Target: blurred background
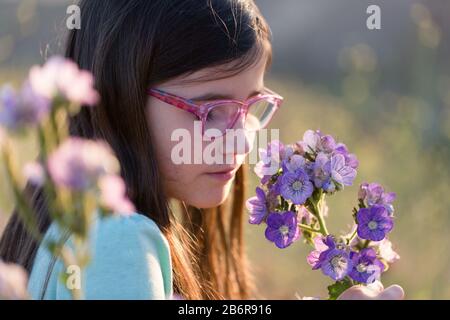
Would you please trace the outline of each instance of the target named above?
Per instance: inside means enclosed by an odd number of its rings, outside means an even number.
[[[255,0],[273,29],[274,63],[266,83],[285,97],[286,103],[273,121],[272,128],[280,128],[280,140],[290,143],[300,139],[306,129],[320,129],[346,143],[350,150],[358,156],[360,163],[356,184],[328,200],[330,210],[329,225],[334,233],[348,233],[351,220],[351,209],[356,203],[358,185],[365,181],[382,183],[388,190],[397,192],[395,228],[390,237],[401,258],[384,276],[384,284],[400,283],[410,299],[450,299],[450,13],[450,0],[421,1],[407,0],[386,1],[344,0]],[[54,0],[0,0],[0,83],[9,82],[18,85],[25,77],[28,69],[34,64],[43,62],[45,56],[61,52],[65,27],[66,7],[74,1]],[[326,286],[331,282],[320,273],[311,271],[305,257],[311,249],[299,242],[284,250],[280,250],[265,240],[263,227],[249,225],[246,231],[248,250],[255,273],[259,293],[262,297],[276,299],[295,299],[296,295],[303,296],[326,296]],[[12,208],[10,191],[0,182],[0,233]],[[370,30],[366,27],[367,7],[373,4],[381,6],[381,30]],[[18,141],[16,146],[23,155],[32,157],[34,145],[27,141]],[[251,174],[252,180],[249,190],[252,194],[257,182],[255,175]]]

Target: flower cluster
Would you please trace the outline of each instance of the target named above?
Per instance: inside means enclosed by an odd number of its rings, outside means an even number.
[[[93,107],[99,102],[100,96],[94,87],[94,78],[92,74],[79,68],[77,64],[61,57],[51,57],[45,65],[32,67],[26,80],[18,92],[6,84],[0,90],[0,155],[5,166],[6,177],[16,199],[17,210],[29,231],[37,240],[43,237],[32,224],[34,220],[33,209],[25,198],[20,186],[23,178],[32,184],[41,188],[45,195],[50,217],[60,228],[68,230],[76,239],[73,250],[66,247],[64,241],[48,243],[48,249],[56,256],[60,257],[65,265],[74,264],[85,267],[89,259],[87,247],[92,214],[99,213],[102,218],[111,213],[127,215],[135,210],[133,203],[128,199],[125,182],[120,175],[120,166],[112,150],[106,142],[75,137],[70,137],[67,119],[79,112],[82,107]],[[0,260],[0,298],[27,298],[26,289],[26,273],[19,266],[3,264]],[[36,161],[28,163],[18,173],[12,159],[14,150],[11,146],[9,136],[19,138],[25,132],[36,138],[39,149],[39,157]],[[81,298],[79,291],[73,289],[72,294],[75,299]]]
[[[377,257],[376,251],[372,248],[363,248],[359,251],[355,248],[353,249],[342,242],[336,242],[332,235],[325,236],[317,236],[314,240],[315,250],[310,253],[307,258],[307,262],[312,266],[313,270],[321,269],[324,274],[330,277],[334,280],[342,280],[347,276],[358,283],[370,284],[379,279],[381,274],[385,268],[383,263]]]
[[[49,59],[47,63],[43,66],[35,66],[31,68],[27,79],[22,86],[21,90],[17,92],[9,85],[3,86],[0,91],[0,125],[12,131],[20,131],[28,127],[35,127],[48,117],[55,100],[69,101],[72,104],[93,106],[99,101],[99,94],[94,88],[94,78],[89,72],[79,69],[75,62],[56,56]]]
[[[73,103],[84,105],[92,106],[98,103],[99,99],[99,94],[94,88],[94,78],[92,74],[84,70],[80,70],[74,62],[58,56],[55,56],[50,58],[44,66],[35,66],[31,68],[29,75],[29,82],[34,91],[39,95],[50,100],[59,96]]]
[[[37,128],[41,131],[42,139],[46,139],[45,129],[50,117],[55,117],[55,111],[63,105],[69,113],[79,110],[80,105],[93,106],[99,102],[99,94],[94,87],[94,78],[88,71],[80,70],[75,62],[56,56],[49,59],[45,65],[32,67],[19,93],[9,86],[4,86],[0,91],[0,127],[13,134],[19,133],[30,128]],[[50,141],[41,141],[42,147],[41,153],[48,154],[45,163],[33,162],[26,165],[23,170],[27,180],[36,185],[44,185],[47,177],[57,188],[65,188],[74,192],[93,191],[100,191],[101,205],[112,211],[125,214],[134,211],[134,207],[125,195],[125,185],[122,179],[118,176],[119,164],[112,151],[105,142],[88,140],[73,137],[66,140],[49,150]],[[57,124],[47,132],[47,138],[59,135]],[[78,106],[69,109],[67,105]],[[54,123],[58,122],[53,118]]]
[[[305,210],[305,219],[309,216],[304,206],[311,204],[312,196],[320,191],[327,195],[343,189],[346,186],[351,186],[356,176],[356,170],[359,165],[355,155],[349,153],[347,147],[342,143],[337,143],[331,135],[324,135],[319,131],[308,130],[304,135],[303,140],[291,145],[284,145],[278,141],[273,141],[269,144],[267,149],[260,149],[261,160],[255,167],[255,172],[261,179],[261,187],[256,188],[256,196],[247,201],[247,207],[250,212],[250,224],[257,224],[266,222],[269,229],[274,218],[269,219],[274,211],[286,211]],[[299,237],[292,236],[297,232],[282,232],[282,237],[286,238],[285,246],[289,245]],[[292,219],[282,225],[289,229],[290,224],[297,225]],[[293,216],[297,219],[297,215]]]
[[[279,248],[286,248],[303,236],[305,241],[313,246],[314,250],[308,255],[307,260],[314,270],[320,270],[335,281],[336,287],[330,289],[333,294],[354,284],[369,284],[380,278],[381,273],[387,270],[388,265],[399,258],[386,236],[393,230],[393,218],[395,194],[386,192],[381,185],[374,183],[363,183],[360,187],[358,198],[358,207],[354,208],[353,215],[355,226],[350,234],[338,237],[329,233],[325,221],[329,211],[324,198],[352,185],[356,177],[359,163],[355,155],[349,152],[345,144],[338,142],[330,135],[326,135],[319,131],[307,130],[302,140],[290,145],[285,145],[279,141],[271,141],[266,149],[260,149],[261,160],[255,167],[255,172],[260,179],[260,184],[256,189],[256,195],[246,201],[249,214],[249,224],[266,224],[265,237]]]

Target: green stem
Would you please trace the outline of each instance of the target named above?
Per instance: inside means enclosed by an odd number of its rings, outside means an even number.
[[[350,244],[356,236],[357,234],[357,228],[355,228],[355,230],[347,240],[347,244]]]
[[[316,218],[317,218],[320,228],[320,233],[325,236],[329,235],[329,233],[322,213],[325,195],[321,190],[319,193],[319,198],[317,203],[316,205],[315,201],[310,201],[312,208],[313,213]],[[319,207],[320,204],[320,209]]]
[[[60,135],[57,123],[56,122],[56,113],[57,109],[53,109],[50,115],[50,122],[54,136],[55,141],[56,145],[59,145],[60,143]]]
[[[307,225],[302,224],[298,224],[299,228],[301,228],[301,229],[315,233],[321,233],[321,230],[317,229],[315,229]]]
[[[329,236],[329,233],[326,226],[325,222],[321,214],[319,213],[317,218],[318,218],[319,225],[323,235],[327,236],[328,234]]]
[[[43,187],[48,200],[47,203],[49,210],[49,212],[53,220],[59,221],[60,218],[57,214],[57,212],[61,212],[62,204],[58,201],[60,200],[57,194],[57,192],[50,175],[47,164],[48,160],[48,152],[49,154],[48,144],[46,140],[44,128],[40,125],[37,130],[40,150],[40,154],[44,172],[45,178],[44,186]]]
[[[362,249],[368,248],[369,244],[370,244],[370,240],[365,240],[364,244],[363,245]]]
[[[39,231],[32,209],[29,205],[27,201],[23,196],[23,194],[20,189],[18,181],[15,176],[8,150],[2,149],[2,156],[5,164],[5,168],[6,176],[12,188],[13,194],[18,208],[18,212],[28,231],[37,241],[42,241],[42,236]]]
[[[75,257],[71,251],[65,244],[68,239],[67,235],[63,235],[58,242],[56,247],[49,248],[53,255],[60,258],[63,264],[65,270],[67,270],[69,266],[74,265],[78,265]],[[73,300],[82,300],[83,298],[82,290],[74,289],[69,290]]]
[[[44,130],[42,127],[43,126],[38,126],[37,130],[38,136],[39,144],[42,160],[44,163],[45,164],[46,164],[48,155],[48,147],[46,141]]]

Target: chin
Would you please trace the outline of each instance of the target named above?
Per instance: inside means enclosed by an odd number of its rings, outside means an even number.
[[[212,188],[206,190],[198,193],[193,201],[188,201],[189,204],[200,209],[205,209],[217,207],[225,202],[230,194],[232,183],[230,183],[225,186]]]

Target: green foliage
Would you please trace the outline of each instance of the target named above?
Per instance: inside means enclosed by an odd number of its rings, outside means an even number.
[[[327,287],[328,289],[329,300],[336,300],[344,291],[353,286],[353,282],[348,278],[344,278],[343,280],[335,282],[335,283]]]

